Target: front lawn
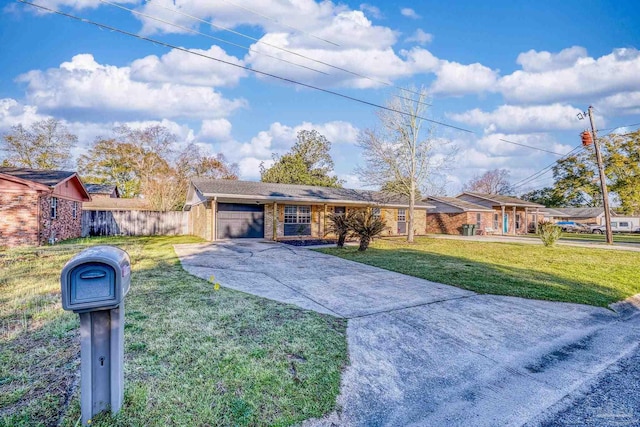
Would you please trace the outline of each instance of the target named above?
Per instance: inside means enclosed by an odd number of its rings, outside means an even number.
[[[419,237],[413,245],[399,239],[378,239],[365,253],[360,253],[353,247],[342,249],[331,248],[318,250],[322,252],[409,275],[455,286],[481,293],[515,296],[527,298],[581,303],[599,306],[605,306],[640,292],[640,253],[634,252],[560,246],[547,248],[543,246],[513,243],[494,243]]]
[[[89,245],[104,243],[120,246],[129,252],[133,266],[131,290],[126,299],[125,334],[125,403],[118,417],[103,415],[93,420],[92,426],[156,426],[177,425],[194,426],[291,425],[310,417],[317,417],[333,409],[338,392],[341,371],[347,362],[346,321],[314,313],[224,288],[215,291],[213,284],[189,275],[182,269],[172,248],[172,244],[198,242],[194,237],[155,237],[151,238],[118,238],[85,240],[49,247],[0,251],[0,426],[76,426],[79,418],[79,356],[78,315],[61,310],[59,276],[63,265],[73,255]]]

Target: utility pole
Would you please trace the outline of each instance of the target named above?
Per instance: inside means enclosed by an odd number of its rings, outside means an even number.
[[[589,105],[588,109],[588,113],[590,121],[593,140],[600,180],[606,226],[606,240],[607,244],[613,244],[613,238],[611,226],[611,221],[609,205],[609,200],[605,173],[600,149],[598,140],[592,111],[593,107]]]

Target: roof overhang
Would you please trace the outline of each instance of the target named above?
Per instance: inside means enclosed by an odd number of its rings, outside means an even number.
[[[525,201],[510,203],[506,202],[502,202],[488,197],[484,197],[474,193],[464,192],[455,197],[463,195],[474,197],[488,201],[498,206],[511,207],[537,208],[541,209],[545,207],[539,204],[533,203],[528,203]]]
[[[397,208],[409,208],[408,204],[392,202],[384,202],[372,200],[368,201],[345,200],[335,199],[325,199],[297,197],[277,196],[249,195],[210,193],[201,193],[204,198],[224,203],[257,203],[261,204],[270,203],[298,203],[322,205],[325,204],[330,205],[353,206],[375,206]],[[416,205],[415,208],[420,209],[435,209],[434,205]]]

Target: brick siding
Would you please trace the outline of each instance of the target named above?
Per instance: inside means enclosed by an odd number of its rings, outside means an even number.
[[[37,221],[38,193],[22,193],[4,192],[0,194],[0,245],[9,246],[38,245]]]
[[[40,244],[47,244],[51,238],[56,242],[73,238],[77,238],[81,236],[82,228],[81,224],[82,216],[82,202],[77,202],[77,209],[75,219],[73,216],[73,207],[74,201],[57,198],[57,211],[56,218],[51,218],[50,212],[52,196],[43,196],[40,200],[41,213],[40,218],[41,227]]]

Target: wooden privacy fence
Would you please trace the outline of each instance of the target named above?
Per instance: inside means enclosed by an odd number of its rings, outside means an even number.
[[[100,211],[84,210],[82,214],[82,236],[102,236],[125,235],[137,236],[154,235],[184,235],[189,234],[189,212],[177,211],[170,211],[166,212],[133,210],[119,211]]]

